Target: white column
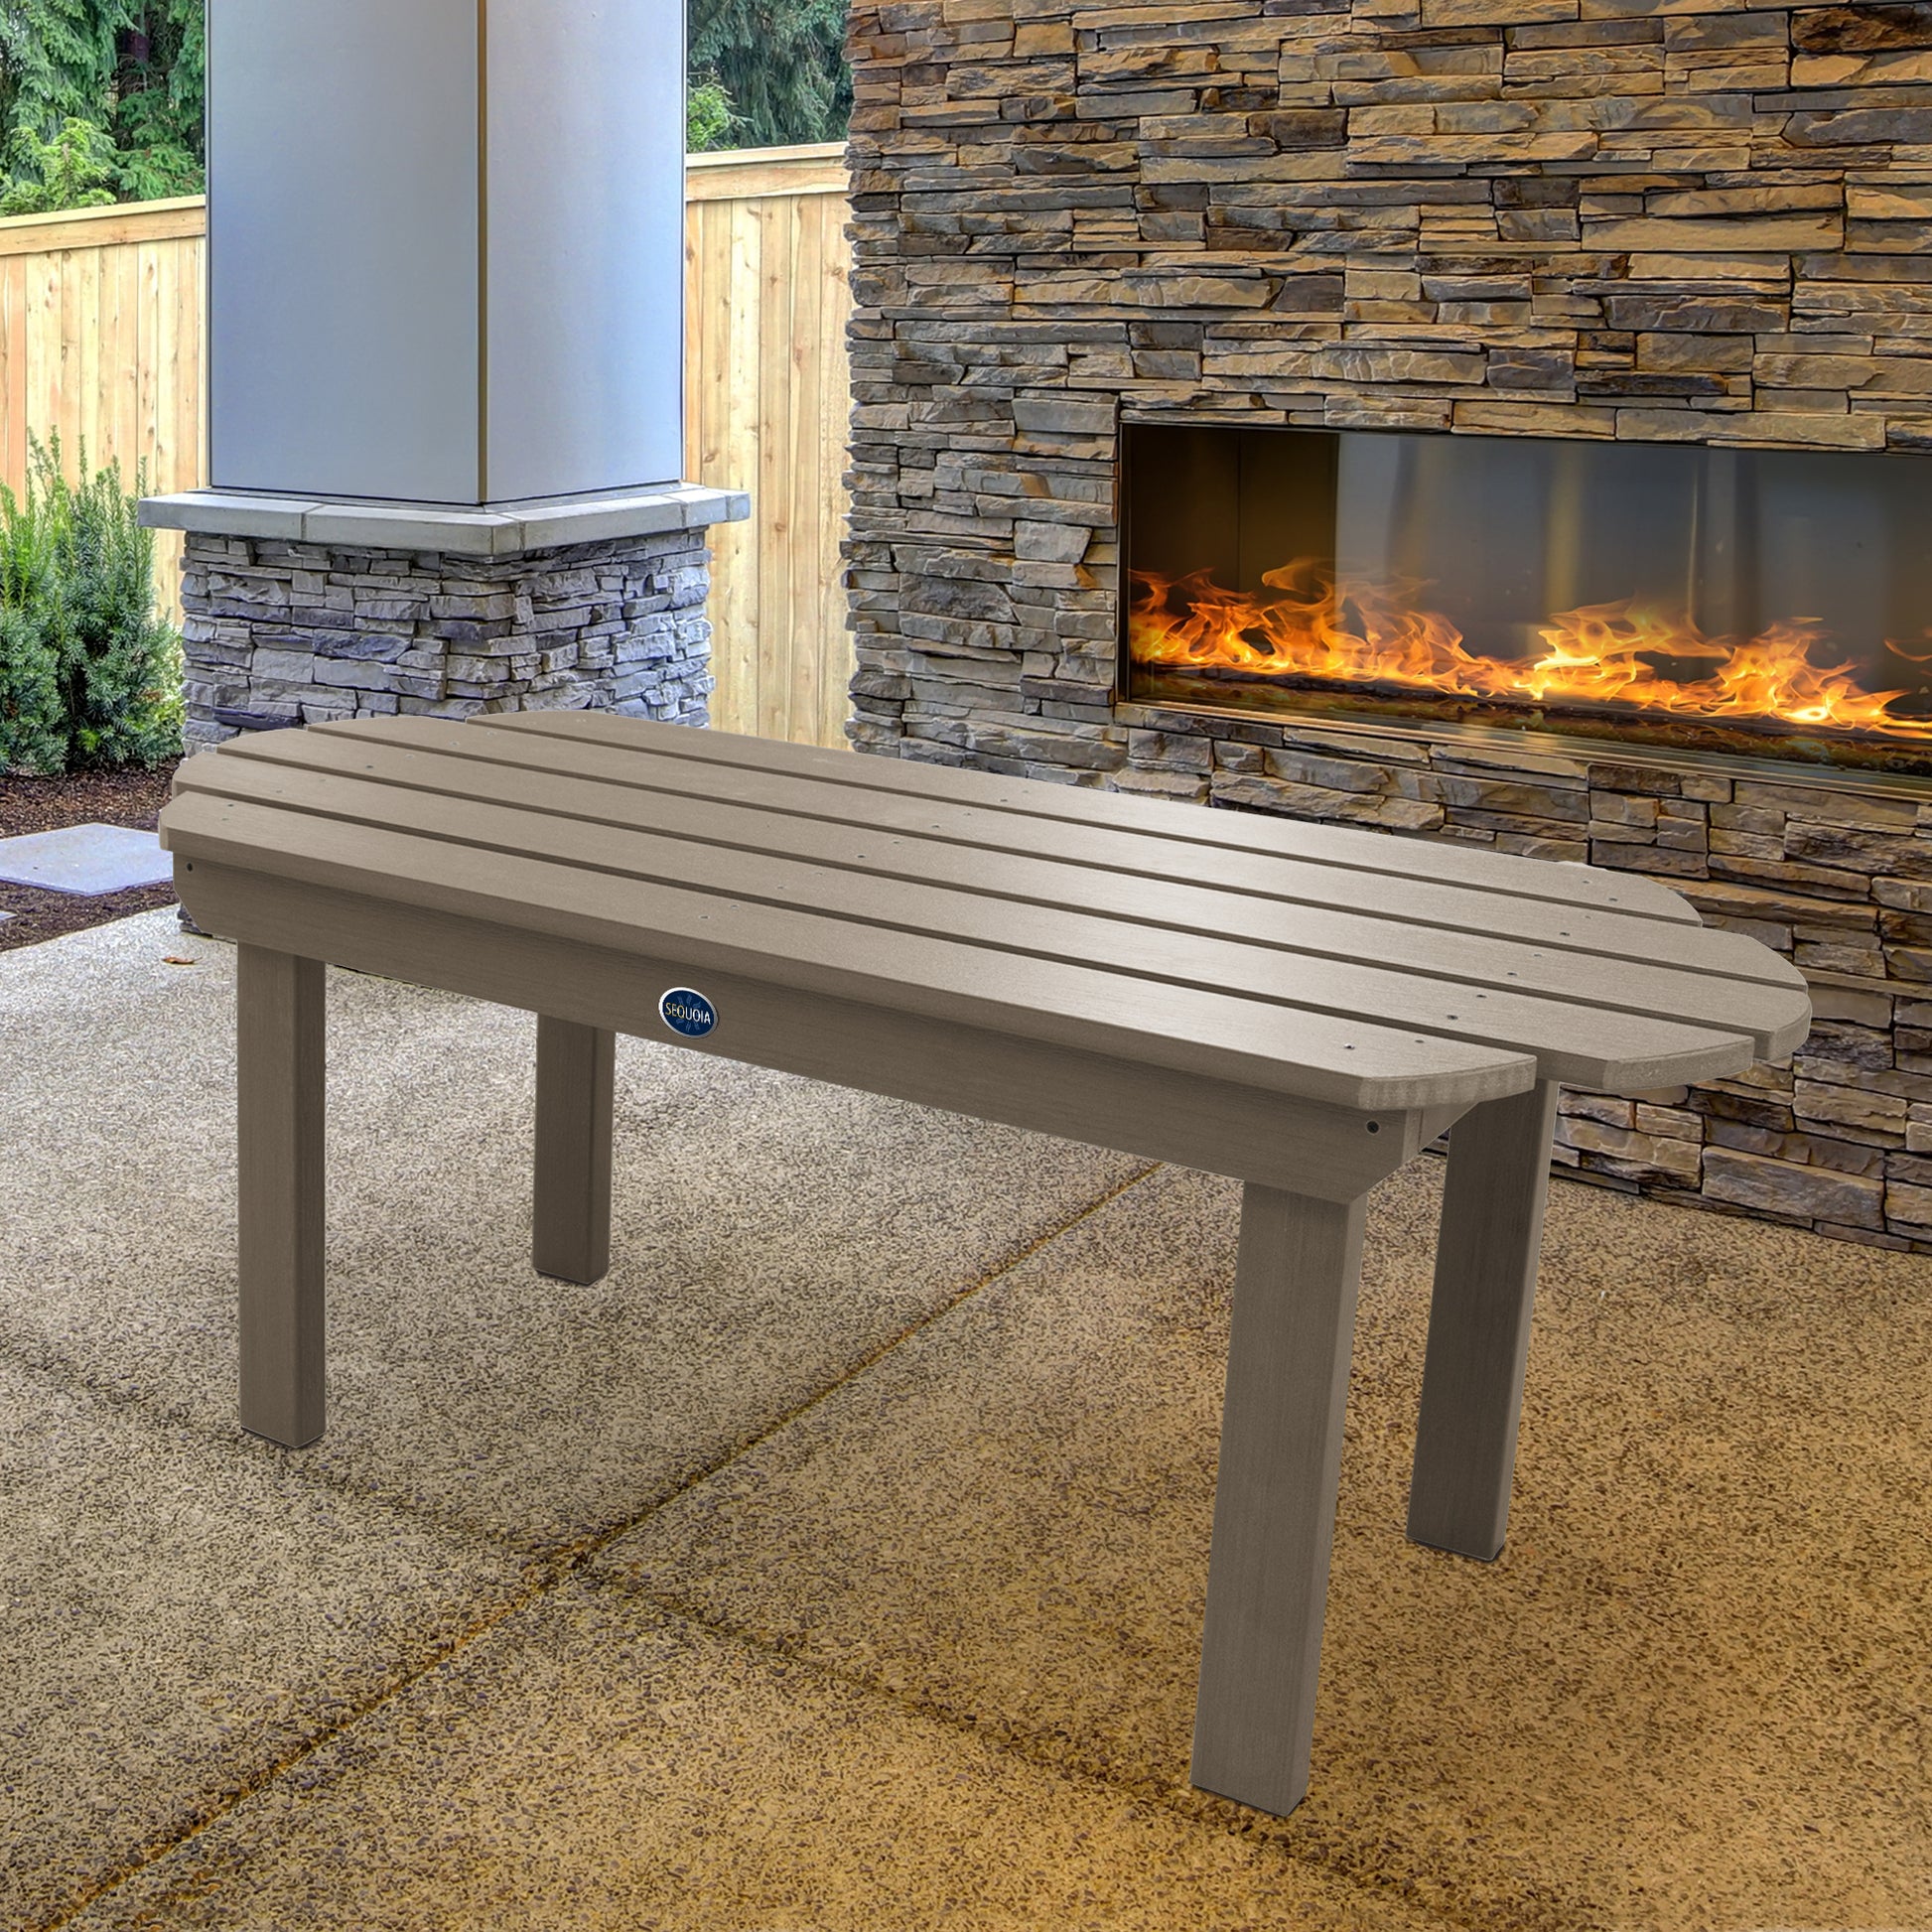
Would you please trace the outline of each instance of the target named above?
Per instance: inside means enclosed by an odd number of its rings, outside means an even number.
[[[209,0],[209,252],[210,481],[215,490],[469,505],[674,483],[681,475],[684,68],[683,0]]]

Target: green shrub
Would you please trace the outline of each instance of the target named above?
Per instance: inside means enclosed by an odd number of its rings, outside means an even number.
[[[56,592],[57,552],[52,516],[40,495],[31,488],[24,506],[0,484],[0,767],[40,774],[59,773],[67,768],[70,744],[62,671],[61,604]]]
[[[686,149],[689,154],[711,152],[727,146],[737,123],[729,94],[713,75],[708,74],[692,80],[687,91]]]
[[[49,446],[34,442],[25,500],[0,484],[0,767],[42,772],[157,762],[182,752],[181,639],[154,610],[153,536],[137,523],[138,494],[125,489],[117,463],[90,474],[82,451],[78,483],[67,480],[58,439]]]
[[[66,769],[69,742],[57,660],[36,620],[24,611],[0,607],[0,774],[10,770],[40,775],[56,774]]]
[[[0,216],[11,217],[113,205],[117,198],[108,184],[115,179],[118,163],[112,139],[94,123],[76,116],[69,118],[55,137],[45,143],[25,134],[18,145],[32,172],[16,180],[0,194]]]

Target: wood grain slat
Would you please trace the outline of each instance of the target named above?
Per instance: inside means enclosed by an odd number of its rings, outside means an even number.
[[[20,352],[25,368],[24,423],[45,442],[50,431],[58,426],[65,437],[74,434],[77,426],[65,415],[64,363],[61,348],[64,256],[34,254],[22,264],[25,284],[25,325]]]
[[[1057,785],[957,767],[930,765],[707,732],[585,711],[486,714],[475,722],[484,727],[624,747],[631,744],[700,761],[746,764],[845,784],[861,791],[893,791],[1076,823],[1110,825],[1187,843],[1231,846],[1399,878],[1433,879],[1501,894],[1605,908],[1683,923],[1698,924],[1696,912],[1675,893],[1644,878],[1351,829],[1179,805],[1096,788]]]
[[[792,386],[787,295],[794,276],[794,227],[787,200],[763,199],[746,205],[746,215],[756,232],[757,278],[755,283],[756,358],[750,367],[756,382],[757,470],[752,484],[755,501],[791,505],[793,491],[791,470]],[[784,739],[790,714],[790,659],[795,616],[790,604],[787,559],[778,545],[760,545],[758,551],[758,627],[756,661],[759,695],[757,732],[762,739]]]
[[[102,328],[103,381],[111,392],[111,408],[104,413],[102,426],[104,446],[114,451],[138,449],[142,439],[139,336],[140,320],[152,292],[143,280],[139,248],[128,246],[115,249],[105,260],[104,292],[111,288],[111,300],[103,300]],[[131,487],[135,479],[130,475],[126,481]]]
[[[204,925],[300,958],[331,957],[346,967],[667,1044],[990,1121],[1298,1191],[1313,1198],[1349,1201],[1410,1160],[1465,1109],[1460,1106],[1364,1114],[1259,1087],[760,982],[705,969],[703,983],[723,1015],[717,1032],[696,1040],[670,1033],[658,1011],[657,992],[686,978],[684,965],[501,924],[197,861],[182,879],[190,908]]]
[[[686,157],[686,200],[693,203],[770,195],[846,196],[850,185],[843,143],[823,143],[769,149],[726,151]]]
[[[598,825],[651,832],[692,843],[845,869],[881,879],[944,887],[992,897],[1097,913],[1123,923],[1125,945],[1140,923],[1347,961],[1367,960],[1452,982],[1547,996],[1751,1034],[1760,1054],[1775,1055],[1795,1045],[1809,1015],[1803,984],[1752,985],[1656,961],[1652,953],[1625,957],[1532,946],[1484,931],[1449,932],[1357,912],[1303,905],[976,846],[966,846],[660,792],[642,796],[580,776],[441,756],[435,746],[478,737],[424,721],[398,731],[346,740],[316,733],[270,733],[251,738],[226,759],[323,774],[340,772],[457,800],[488,801]],[[263,797],[263,790],[230,782],[224,765],[198,759],[184,772],[184,788],[204,786]],[[1623,921],[1633,940],[1658,939],[1655,922]],[[1734,935],[1709,935],[1732,940],[1745,957],[1764,950]]]
[[[981,948],[997,959],[1049,960],[1135,981],[1233,994],[1345,1019],[1361,1017],[1509,1051],[1536,1053],[1543,1076],[1579,1085],[1651,1087],[1742,1070],[1754,1053],[1742,1021],[1696,1026],[1624,1010],[1444,983],[1432,974],[1408,974],[1356,960],[1284,954],[1272,948],[976,894],[558,817],[483,801],[446,798],[345,775],[310,772],[218,756],[199,762],[194,788],[284,810],[292,824],[323,816],[342,824],[427,836],[447,844],[694,893],[712,894],[778,912],[794,905],[865,931]],[[272,842],[259,863],[277,870]]]
[[[69,391],[77,407],[78,448],[69,453],[69,465],[78,457],[97,463],[102,449],[101,318],[101,250],[77,250],[65,272],[61,348]]]
[[[207,231],[206,198],[196,197],[82,210],[65,210],[43,215],[10,217],[0,222],[0,255],[43,255],[70,251],[107,249],[136,241],[200,238]]]
[[[851,246],[845,233],[849,203],[821,201],[813,205],[822,236],[819,291],[817,378],[824,392],[819,445],[812,462],[820,546],[816,554],[815,633],[819,660],[820,706],[816,730],[791,732],[790,736],[830,747],[844,747],[846,720],[851,711],[850,688],[857,666],[846,594],[842,547],[850,499],[845,481],[850,462],[851,379],[847,330],[855,306],[850,283]]]
[[[693,974],[715,970],[772,984],[1367,1111],[1469,1105],[1526,1088],[1536,1073],[1531,1056],[1232,996],[868,927],[801,911],[746,905],[721,895],[654,886],[603,873],[338,822],[192,790],[172,800],[160,819],[164,845],[187,866],[206,862],[679,962]]]
[[[664,794],[761,808],[787,817],[1038,858],[1201,886],[1276,901],[1327,906],[1432,927],[1495,934],[1535,945],[1650,961],[1665,947],[1676,967],[1787,987],[1805,984],[1790,964],[1742,935],[1541,901],[1437,882],[1403,881],[1235,848],[1142,838],[1133,832],[984,809],[894,792],[863,792],[743,764],[713,764],[574,741],[561,755],[547,739],[521,733],[477,731],[443,721],[395,719],[315,726],[303,734],[266,734],[228,748],[232,754],[332,763],[340,755],[322,749],[330,741],[420,747],[458,759],[568,774],[642,794],[645,817],[656,817]]]
[[[818,589],[829,536],[835,548],[837,537],[823,528],[823,491],[809,485],[817,475],[821,409],[840,406],[823,392],[824,345],[820,337],[819,290],[823,233],[819,200],[795,197],[784,205],[790,230],[791,271],[781,297],[787,324],[786,359],[790,404],[787,412],[785,468],[790,501],[788,554],[783,564],[786,634],[785,738],[814,742],[821,705],[819,684],[828,657],[817,631]]]
[[[27,265],[19,258],[0,260],[0,477],[15,484],[26,476],[29,425],[27,403],[29,322]]]

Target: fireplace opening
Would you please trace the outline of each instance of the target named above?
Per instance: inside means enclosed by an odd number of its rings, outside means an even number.
[[[1311,715],[1402,725],[1502,727],[1708,752],[1932,775],[1932,457],[1413,433],[1128,424],[1122,436],[1122,690],[1133,703]]]

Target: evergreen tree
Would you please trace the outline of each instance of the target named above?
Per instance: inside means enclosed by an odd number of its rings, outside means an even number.
[[[106,187],[113,199],[134,200],[198,193],[204,185],[203,101],[206,55],[204,0],[0,0],[0,160],[13,212],[86,204],[71,200],[76,165],[93,166],[102,151],[110,157],[104,176],[96,169],[88,187]],[[98,130],[97,144],[74,133],[76,121]]]
[[[7,67],[8,136],[25,133],[42,142],[52,141],[69,120],[80,118],[105,126],[108,84],[117,65],[118,32],[124,8],[118,0],[4,0],[4,49]]]
[[[20,150],[32,167],[0,191],[0,216],[7,217],[113,204],[118,199],[109,184],[118,177],[118,159],[110,137],[94,123],[77,116],[69,118],[54,140],[43,144],[27,132],[20,137]]]
[[[130,201],[201,193],[205,185],[206,0],[0,0],[0,196],[10,213],[41,211],[112,199]],[[851,107],[851,85],[843,55],[848,0],[688,0],[691,145],[695,148],[786,145],[842,138]]]
[[[732,146],[779,146],[842,139],[851,109],[851,82],[844,56],[848,0],[688,0],[689,56],[692,77],[716,79],[729,97],[736,122]]]
[[[737,123],[730,97],[713,73],[689,74],[687,85],[686,144],[688,153],[703,153],[731,147]]]
[[[132,19],[121,35],[115,92],[115,135],[122,154],[122,192],[125,199],[142,200],[198,194],[205,189],[206,14],[204,0],[150,0],[146,6],[127,2],[124,9]]]

